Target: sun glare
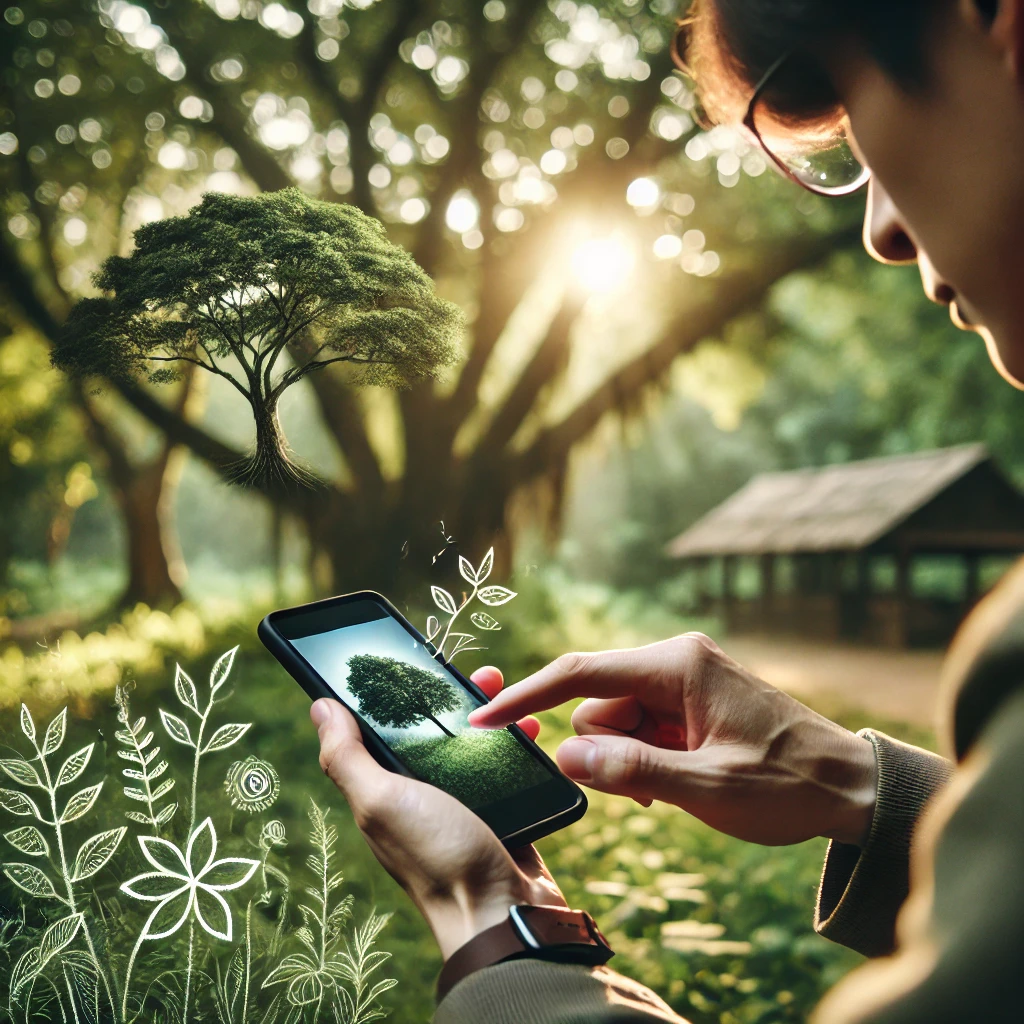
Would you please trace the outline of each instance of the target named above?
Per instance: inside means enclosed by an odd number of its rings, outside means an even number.
[[[630,244],[618,235],[589,239],[578,244],[573,251],[570,263],[572,271],[579,284],[594,294],[607,293],[621,287],[630,275],[635,263],[636,255]]]

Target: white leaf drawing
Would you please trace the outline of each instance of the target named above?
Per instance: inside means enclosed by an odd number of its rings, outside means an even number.
[[[147,798],[146,794],[143,790],[136,787],[126,787],[123,787],[124,796],[139,802],[147,802]]]
[[[20,758],[0,760],[0,766],[7,775],[15,781],[23,785],[37,787],[42,787],[42,783],[36,770],[30,763]]]
[[[118,828],[100,833],[85,841],[80,848],[76,857],[72,875],[72,882],[79,881],[94,876],[110,860],[128,830],[123,826]]]
[[[493,607],[503,605],[518,595],[505,587],[495,585],[483,588],[479,591],[477,596],[486,605]]]
[[[426,626],[427,637],[428,641],[434,639],[440,630],[440,623],[437,617],[431,614],[427,619]]]
[[[198,702],[198,696],[194,682],[177,663],[175,667],[174,689],[180,703],[195,713],[199,715]]]
[[[436,605],[443,611],[451,615],[455,614],[457,610],[455,601],[451,594],[442,588],[435,586],[431,586],[431,593]]]
[[[251,727],[251,723],[230,723],[222,726],[217,729],[201,753],[207,753],[227,749],[240,739]]]
[[[460,573],[465,580],[471,584],[476,585],[477,581],[477,577],[476,570],[466,557],[459,555],[459,567]]]
[[[90,760],[95,744],[91,742],[89,745],[69,756],[60,769],[56,784],[58,788],[74,781],[83,773]]]
[[[166,824],[172,818],[178,807],[177,801],[167,805],[157,814],[156,819],[157,824],[160,825]]]
[[[485,555],[477,572],[476,579],[476,584],[481,584],[488,578],[492,571],[494,562],[494,549],[492,546]]]
[[[40,820],[43,820],[38,807],[32,799],[18,791],[6,789],[0,789],[0,807],[15,815],[22,816],[33,816]]]
[[[33,947],[26,952],[17,962],[11,974],[9,982],[10,993],[12,997],[16,997],[23,986],[38,976],[40,968],[40,952],[38,947]]]
[[[172,790],[175,784],[175,779],[169,779],[152,791],[151,799],[154,803]]]
[[[130,820],[139,824],[148,826],[152,824],[151,819],[147,816],[138,812],[132,811],[126,811],[125,816]]]
[[[49,725],[46,731],[43,746],[43,754],[50,755],[54,753],[61,747],[65,736],[67,717],[67,707],[65,706]]]
[[[59,819],[61,824],[70,822],[79,819],[90,810],[96,801],[103,786],[103,781],[97,784],[86,788],[73,795],[68,801]]]
[[[3,874],[18,887],[32,895],[41,898],[59,898],[48,876],[40,869],[32,865],[21,863],[9,863],[3,866]]]
[[[20,713],[20,722],[22,731],[27,738],[34,743],[36,738],[36,731],[35,724],[30,711],[26,705],[22,702]]]
[[[170,737],[177,742],[190,747],[195,747],[187,724],[180,718],[160,708],[160,717],[165,729]]]
[[[43,934],[39,947],[44,963],[71,944],[78,932],[83,920],[83,913],[76,913],[62,919],[49,926]]]
[[[50,851],[47,841],[40,831],[34,826],[24,826],[5,833],[4,838],[20,852],[32,856],[48,856]]]
[[[238,645],[219,657],[212,668],[210,678],[211,692],[216,693],[219,688],[225,683],[231,671],[236,654],[238,650]]]
[[[478,611],[471,614],[470,618],[474,625],[481,629],[488,631],[496,631],[501,629],[500,623],[486,612]]]

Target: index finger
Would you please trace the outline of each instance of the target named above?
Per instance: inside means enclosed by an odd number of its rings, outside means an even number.
[[[576,653],[563,655],[538,672],[496,695],[492,701],[469,715],[470,725],[481,728],[501,728],[527,715],[552,708],[576,697],[614,697],[630,695],[633,682],[637,675],[636,651],[613,650],[591,654]]]

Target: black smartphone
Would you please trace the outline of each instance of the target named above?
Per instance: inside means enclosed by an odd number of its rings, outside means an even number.
[[[488,700],[476,686],[442,658],[415,627],[382,595],[366,590],[268,614],[257,627],[260,640],[312,698],[333,697],[355,714],[368,749],[385,768],[438,786],[475,812],[508,847],[522,846],[570,824],[585,814],[586,796],[517,725],[495,731],[474,729],[467,721],[468,714]]]

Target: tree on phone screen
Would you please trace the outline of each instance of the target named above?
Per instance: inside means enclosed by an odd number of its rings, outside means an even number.
[[[452,685],[440,675],[390,657],[361,654],[348,659],[349,674],[347,686],[359,702],[359,711],[384,727],[407,728],[429,719],[449,737],[455,736],[436,716],[459,708],[458,696]]]

